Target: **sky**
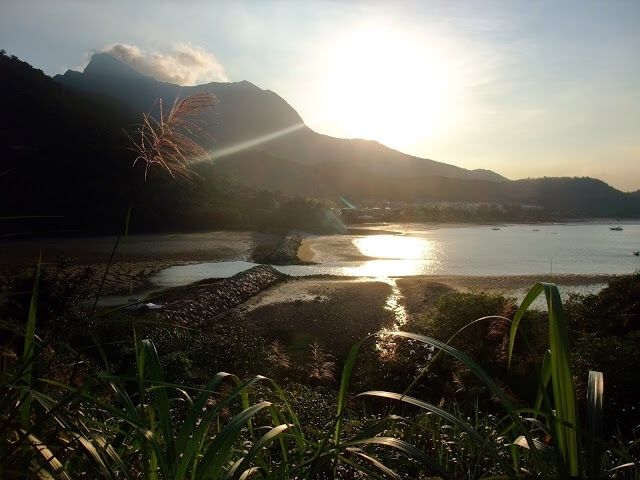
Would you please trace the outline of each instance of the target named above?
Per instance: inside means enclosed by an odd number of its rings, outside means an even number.
[[[467,168],[488,168],[513,179],[544,176],[592,176],[627,191],[640,189],[640,0],[440,1],[350,1],[328,0],[182,1],[0,0],[0,47],[51,75],[84,68],[93,51],[105,51],[160,79],[183,84],[247,80],[284,98],[315,131],[339,137],[372,139],[407,153]]]

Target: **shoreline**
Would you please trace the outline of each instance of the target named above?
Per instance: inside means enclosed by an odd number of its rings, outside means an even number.
[[[209,232],[133,234],[121,240],[115,258],[121,261],[159,261],[170,262],[219,261],[245,259],[249,260],[258,248],[275,248],[282,236],[270,233],[242,230],[214,230]],[[23,239],[5,239],[0,242],[0,267],[35,265],[41,250],[43,255],[43,262],[54,262],[59,254],[68,257],[76,264],[106,264],[116,241],[116,235],[94,235],[96,236],[47,237]],[[464,228],[492,226],[590,224],[605,225],[624,223],[639,224],[640,219],[632,218],[571,218],[552,221],[528,222],[416,222],[404,223],[398,222],[347,224],[349,234],[303,235],[302,255],[306,257],[310,252],[304,243],[318,237],[329,237],[338,239],[361,235],[400,235],[411,233],[413,229],[435,230],[449,228]],[[368,259],[356,250],[356,259]]]
[[[168,267],[198,263],[246,261],[261,264],[295,265],[352,263],[357,267],[359,263],[381,260],[397,260],[364,255],[353,242],[354,238],[370,235],[410,235],[437,229],[487,227],[493,223],[432,222],[428,223],[373,223],[349,226],[350,234],[316,235],[290,232],[286,235],[265,234],[246,231],[221,231],[192,234],[170,234],[131,236],[121,241],[105,280],[103,295],[135,294],[157,288],[152,280],[154,274]],[[531,268],[535,273],[493,274],[494,268],[450,268],[463,274],[442,273],[411,275],[388,275],[392,273],[414,273],[412,269],[385,269],[361,269],[354,272],[340,269],[292,270],[293,273],[317,273],[303,277],[319,280],[358,280],[372,282],[384,277],[406,282],[435,282],[461,289],[476,290],[512,291],[529,287],[540,280],[564,286],[603,285],[627,269],[608,269],[613,274],[595,273],[548,274],[541,268]],[[114,246],[113,238],[103,237],[99,239],[52,239],[42,244],[34,240],[16,243],[0,242],[0,278],[27,274],[34,269],[38,251],[43,250],[43,268],[53,272],[64,257],[65,273],[78,274],[88,267],[95,271],[88,287],[95,291],[100,283]],[[572,219],[568,221],[576,225],[594,223],[606,226],[613,221],[625,223],[624,219]],[[346,277],[339,273],[369,274],[369,277]],[[505,268],[505,272],[523,270],[528,264],[523,264],[521,268]],[[225,274],[214,269],[209,273],[212,277]],[[556,225],[560,222],[541,222],[536,224]],[[498,225],[533,225],[529,223],[506,224]],[[318,273],[324,271],[337,274],[326,275]],[[636,265],[635,259],[624,264]],[[430,269],[416,270],[417,274]],[[591,265],[597,271],[598,264]],[[565,268],[572,268],[570,262]]]
[[[399,285],[407,285],[416,286],[434,284],[445,285],[455,290],[471,292],[508,293],[529,288],[539,282],[553,283],[561,287],[584,287],[607,284],[622,275],[598,274],[513,275],[498,275],[494,276],[480,275],[422,275],[379,277],[364,277],[321,274],[302,276],[290,276],[283,274],[286,278],[285,284],[290,285],[312,283],[317,285],[338,283],[345,284],[385,283],[391,280],[396,281]],[[130,289],[129,277],[125,278],[126,284],[118,281],[124,277],[116,272],[110,273],[105,282],[103,296],[109,296],[136,295],[142,293],[147,293],[166,288],[155,285],[148,280],[152,275],[134,274],[134,278],[139,282]],[[225,280],[227,278],[218,278],[212,277],[175,288],[180,288],[205,282]],[[167,265],[159,265],[152,271],[156,272]],[[145,263],[145,269],[149,270],[149,265]]]
[[[305,279],[320,282],[342,281],[347,282],[376,282],[388,278],[407,283],[440,283],[456,289],[475,291],[512,291],[529,287],[538,282],[554,283],[560,286],[583,286],[605,284],[622,275],[618,274],[526,274],[500,275],[448,275],[444,274],[428,275],[395,275],[378,277],[372,276],[351,276],[327,274],[314,274],[302,276],[290,276],[288,282],[296,282]],[[162,289],[150,281],[153,275],[170,266],[200,263],[196,260],[166,260],[116,261],[111,266],[104,282],[103,295],[134,295],[156,289]],[[96,289],[102,279],[106,263],[74,263],[65,268],[68,274],[77,275],[89,267],[94,271],[94,277],[91,282],[91,289]],[[14,266],[10,267],[0,267],[0,276],[11,276],[23,273],[26,269]],[[303,241],[299,255],[303,263],[308,254],[305,248],[313,255],[312,247]],[[217,280],[222,278],[210,277]],[[32,265],[27,269],[33,269]]]
[[[395,277],[399,282],[420,282],[441,283],[456,288],[466,288],[474,290],[483,289],[498,290],[502,287],[506,290],[515,290],[529,287],[538,282],[554,283],[560,286],[583,286],[607,283],[622,275],[602,274],[556,274],[548,275],[526,274],[513,275],[478,276],[474,275],[427,275]]]

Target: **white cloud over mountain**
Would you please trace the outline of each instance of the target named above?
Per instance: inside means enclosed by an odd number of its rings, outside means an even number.
[[[175,44],[169,51],[163,52],[152,50],[144,50],[137,46],[123,43],[115,43],[105,47],[101,50],[122,61],[141,73],[152,76],[158,80],[184,85],[195,85],[215,81],[224,82],[229,81],[224,68],[214,55],[202,48],[188,44]]]

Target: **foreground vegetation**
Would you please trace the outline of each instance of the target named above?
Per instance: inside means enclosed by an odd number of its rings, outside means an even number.
[[[54,290],[51,273],[37,270],[30,295],[6,297],[0,406],[1,478],[431,478],[473,478],[534,476],[565,478],[637,478],[638,435],[636,412],[638,382],[626,366],[638,356],[638,275],[614,281],[603,293],[562,303],[555,285],[536,284],[517,311],[504,297],[443,292],[407,330],[379,333],[357,342],[344,356],[332,357],[315,344],[307,365],[292,365],[284,345],[261,343],[247,332],[228,328],[226,344],[215,343],[205,355],[194,342],[192,351],[159,352],[155,345],[166,336],[193,338],[204,334],[172,325],[150,326],[139,316],[96,310],[71,301],[72,291]],[[247,380],[228,373],[208,374],[206,365],[218,356]],[[527,312],[529,303],[544,293],[549,313]],[[393,344],[393,354],[380,358],[380,341]],[[268,370],[273,379],[251,373],[257,369]],[[337,365],[342,371],[338,383],[331,381]],[[606,403],[610,391],[614,401]]]

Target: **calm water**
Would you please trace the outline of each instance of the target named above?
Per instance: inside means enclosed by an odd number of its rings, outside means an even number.
[[[474,226],[431,229],[427,226],[416,224],[392,225],[388,229],[404,233],[400,235],[319,236],[310,238],[310,243],[316,265],[275,267],[281,272],[294,276],[325,274],[364,277],[388,277],[418,275],[470,275],[481,276],[561,273],[568,274],[617,274],[632,273],[640,268],[640,258],[632,254],[640,249],[640,221],[613,223],[578,223],[543,225]],[[230,276],[252,267],[253,263],[242,261],[228,261],[176,266],[163,270],[152,278],[152,282],[163,287],[181,285],[206,278]],[[375,258],[368,260],[354,260],[354,252]],[[624,231],[610,231],[612,225],[621,225]]]

